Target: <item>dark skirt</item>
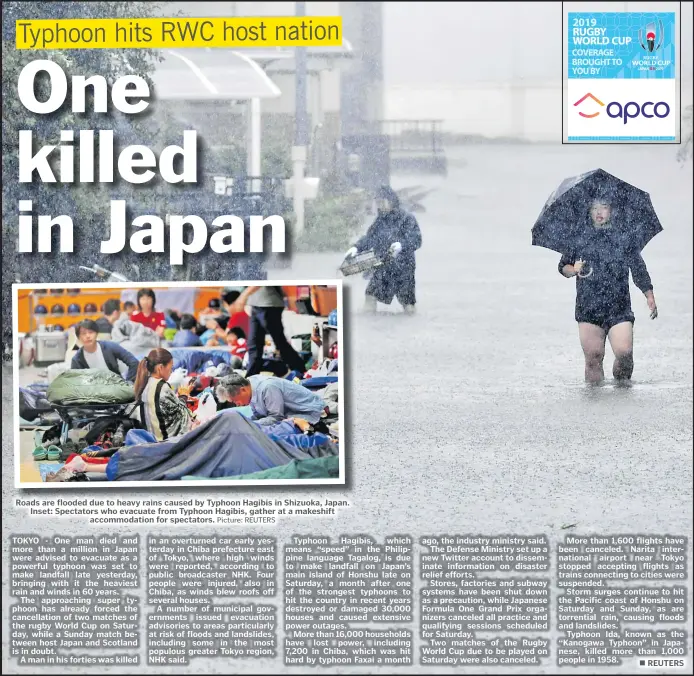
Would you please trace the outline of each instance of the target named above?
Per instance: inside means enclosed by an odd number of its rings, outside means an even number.
[[[401,263],[387,265],[375,270],[367,287],[366,294],[373,297],[379,302],[389,306],[395,297],[401,305],[415,305],[416,301],[415,288],[415,266],[414,261],[405,261]]]

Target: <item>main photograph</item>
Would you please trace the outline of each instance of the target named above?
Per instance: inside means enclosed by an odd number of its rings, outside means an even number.
[[[208,283],[47,285],[16,284],[14,290],[15,485],[21,489],[80,484],[85,486],[243,484],[345,484],[343,445],[340,432],[344,397],[338,349],[342,342],[342,289],[339,281],[277,283],[223,286]]]

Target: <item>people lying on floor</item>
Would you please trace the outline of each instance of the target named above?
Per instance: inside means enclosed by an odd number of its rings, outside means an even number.
[[[173,371],[174,360],[172,354],[166,349],[158,348],[151,351],[139,364],[134,386],[136,403],[131,416],[140,421],[158,442],[187,433],[197,424],[187,406],[176,394],[168,381]]]
[[[99,330],[99,334],[110,336],[114,325],[118,320],[121,314],[120,305],[120,301],[117,299],[108,299],[103,306],[103,315],[95,321]]]
[[[165,313],[156,311],[156,295],[152,289],[140,289],[137,294],[137,302],[138,310],[130,316],[131,321],[141,324],[155,331],[159,336],[163,336],[166,325],[166,318]]]
[[[200,339],[196,332],[197,322],[194,316],[190,314],[183,314],[180,320],[180,326],[172,342],[172,347],[194,347],[203,345]]]
[[[336,456],[339,452],[339,445],[322,437],[312,440],[304,435],[291,435],[287,438],[271,433],[239,414],[229,412],[212,418],[186,434],[157,443],[148,440],[122,447],[111,456],[107,463],[90,462],[91,458],[76,456],[69,458],[64,468],[67,472],[103,472],[110,481],[145,481],[178,480],[188,476],[213,478],[239,476],[287,464],[291,462]],[[304,437],[300,443],[291,443],[290,436]]]
[[[262,425],[271,425],[283,420],[296,417],[303,418],[313,425],[320,422],[325,412],[325,404],[321,397],[301,385],[285,379],[272,376],[256,375],[246,378],[237,373],[233,373],[220,379],[216,389],[216,394],[219,401],[233,403],[237,406],[250,406],[253,412],[253,420]]]
[[[97,340],[99,331],[96,321],[86,319],[76,325],[75,330],[76,339],[83,344],[73,356],[71,362],[71,369],[85,369],[108,370],[122,377],[121,364],[127,369],[124,378],[130,382],[135,380],[138,367],[138,361],[136,357],[116,342]]]

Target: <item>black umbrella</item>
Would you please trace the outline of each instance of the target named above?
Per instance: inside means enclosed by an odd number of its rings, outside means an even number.
[[[663,230],[651,201],[649,194],[601,169],[597,169],[564,180],[548,199],[532,230],[532,244],[565,254],[574,250],[587,227],[591,203],[596,199],[604,199],[612,208],[612,220],[615,227],[622,231],[625,237],[642,250],[651,239]]]

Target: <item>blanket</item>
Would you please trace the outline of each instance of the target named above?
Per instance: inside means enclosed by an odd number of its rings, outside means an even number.
[[[228,477],[226,479],[243,481],[262,480],[320,479],[331,478],[339,478],[339,456],[327,456],[322,458],[317,458],[299,461],[295,460],[282,466],[250,474]],[[184,476],[183,480],[197,480],[206,479],[206,477]]]
[[[153,349],[159,347],[161,342],[159,337],[154,330],[136,322],[131,321],[124,313],[116,322],[112,328],[111,335],[111,340],[119,344],[125,349],[138,356],[143,356]]]
[[[243,415],[229,413],[215,417],[189,432],[177,438],[157,443],[144,443],[123,447],[111,460],[108,474],[114,481],[148,481],[177,480],[190,475],[208,478],[230,477],[257,472],[288,464],[292,461],[338,455],[338,445],[331,442],[320,443],[313,446],[300,448],[280,438],[267,435]]]

